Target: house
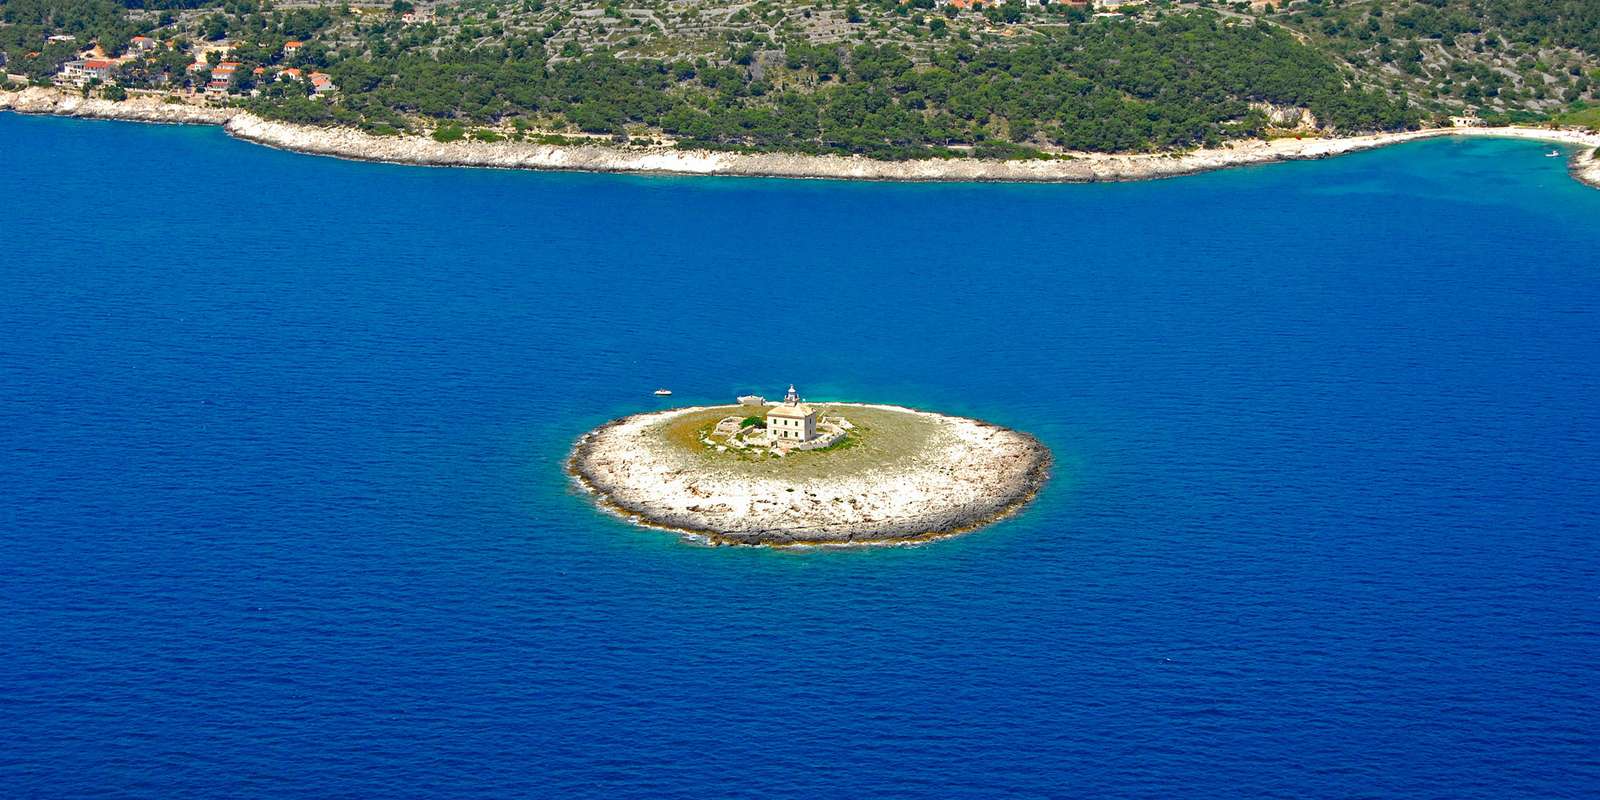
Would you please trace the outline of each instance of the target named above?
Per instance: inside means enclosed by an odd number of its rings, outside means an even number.
[[[225,98],[229,92],[229,82],[226,80],[219,80],[213,79],[208,83],[204,89],[205,96],[212,99],[218,99]]]
[[[283,70],[279,73],[280,79],[286,78],[290,78],[298,80],[302,78],[302,72],[300,69],[291,67]]]
[[[305,46],[302,41],[292,40],[285,43],[283,47],[283,52],[286,57],[291,57],[299,52]]]
[[[110,81],[114,62],[107,59],[77,59],[65,63],[61,71],[56,78],[56,82],[64,84],[82,85],[93,79],[97,79],[104,83]]]
[[[83,69],[86,75],[91,78],[95,78],[104,82],[111,80],[111,72],[114,66],[114,61],[107,59],[89,59],[84,61]]]
[[[229,85],[237,72],[240,65],[239,62],[222,62],[211,69],[210,82],[208,85],[208,94],[210,86],[219,83],[225,87]]]
[[[53,77],[54,82],[59,85],[65,85],[69,84],[80,85],[87,81],[84,71],[85,60],[80,59],[66,61],[63,65],[60,72]]]
[[[809,406],[800,401],[794,385],[791,384],[783,403],[769,410],[767,416],[767,429],[772,441],[779,442],[803,443],[815,438],[817,434],[817,412]]]
[[[313,72],[308,75],[308,79],[311,83],[314,94],[321,95],[333,92],[337,90],[329,75],[321,72]]]
[[[129,44],[129,51],[136,54],[146,54],[159,48],[159,41],[142,35],[131,37]]]

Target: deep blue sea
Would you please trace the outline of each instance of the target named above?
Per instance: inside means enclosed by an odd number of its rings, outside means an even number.
[[[220,130],[0,116],[0,798],[1045,798],[1576,798],[1600,795],[1600,201],[1530,141],[1430,141],[1347,157],[1138,184],[1072,186],[924,185],[526,173],[374,165],[283,153],[228,139]],[[573,439],[608,418],[657,407],[660,385],[681,405],[780,392],[793,381],[810,397],[897,403],[980,417],[1038,434],[1056,453],[1055,478],[1023,515],[962,538],[917,547],[779,552],[698,546],[601,515],[570,487],[561,467]],[[772,290],[793,280],[806,289],[799,303]]]

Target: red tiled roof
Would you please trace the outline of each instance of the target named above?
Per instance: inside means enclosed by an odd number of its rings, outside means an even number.
[[[114,64],[111,60],[86,60],[84,66],[87,69],[105,69],[109,68]]]

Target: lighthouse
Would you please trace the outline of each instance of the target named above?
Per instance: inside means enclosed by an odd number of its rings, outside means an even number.
[[[803,443],[816,437],[817,412],[801,401],[795,386],[791,384],[782,404],[774,407],[767,413],[767,429],[770,437],[777,442]]]

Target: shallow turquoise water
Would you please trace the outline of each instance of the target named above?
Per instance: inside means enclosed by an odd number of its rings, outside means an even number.
[[[910,185],[547,174],[408,168],[296,156],[229,140],[220,131],[22,117],[0,114],[0,310],[0,796],[1130,797],[1587,797],[1599,790],[1600,500],[1600,192],[1576,184],[1537,142],[1431,141],[1322,162],[1277,165],[1153,183],[1089,186]],[[985,418],[1036,433],[1058,456],[1055,480],[1022,516],[964,538],[915,548],[790,552],[700,548],[596,514],[560,474],[571,440],[603,420],[658,405],[650,390],[669,385],[683,404],[779,391],[793,380],[812,398],[901,403]],[[774,300],[773,275],[804,275],[807,302]]]

